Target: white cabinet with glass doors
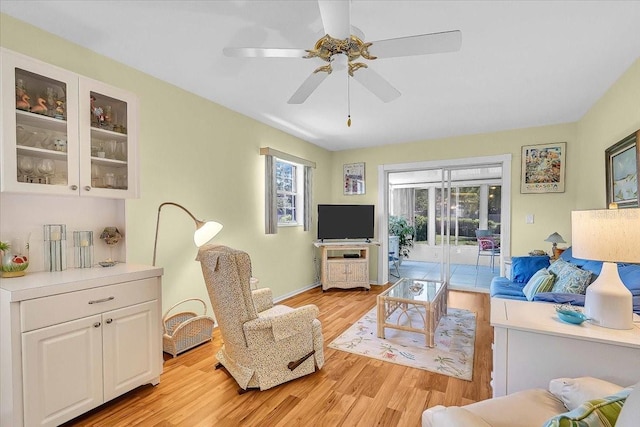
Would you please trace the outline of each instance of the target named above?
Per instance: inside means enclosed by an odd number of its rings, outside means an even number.
[[[111,198],[138,198],[137,159],[137,117],[138,101],[134,94],[2,48],[0,52],[2,63],[1,71],[2,169],[0,190],[4,192],[57,195],[93,196]]]

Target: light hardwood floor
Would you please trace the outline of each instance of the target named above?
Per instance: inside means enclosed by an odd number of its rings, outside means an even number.
[[[358,290],[334,290],[323,293],[318,287],[282,302],[293,307],[311,303],[319,306],[325,344],[325,365],[320,371],[266,391],[252,391],[238,396],[236,382],[223,370],[215,370],[215,353],[221,345],[221,337],[216,329],[213,341],[173,358],[166,356],[159,386],[143,386],[67,424],[77,426],[275,426],[420,426],[421,414],[425,408],[437,405],[462,405],[490,397],[491,350],[492,330],[489,324],[489,299],[488,294],[450,291],[448,305],[477,312],[477,326],[473,381],[466,381],[335,350],[327,347],[331,341],[375,305],[376,295],[385,290],[387,286],[373,286],[370,292]]]

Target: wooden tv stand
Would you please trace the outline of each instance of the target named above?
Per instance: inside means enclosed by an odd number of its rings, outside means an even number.
[[[315,242],[314,246],[321,248],[321,280],[323,292],[331,288],[349,289],[358,288],[370,289],[369,272],[369,249],[371,245],[375,245],[378,243],[370,242],[355,243],[345,242]]]

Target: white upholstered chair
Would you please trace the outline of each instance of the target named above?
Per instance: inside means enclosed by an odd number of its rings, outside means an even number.
[[[219,362],[217,366],[226,368],[240,386],[240,392],[253,388],[264,390],[311,373],[323,366],[324,360],[321,325],[318,319],[319,309],[314,305],[307,305],[295,309],[282,305],[273,305],[271,290],[266,287],[251,291],[251,261],[247,253],[224,246],[208,244],[200,248],[198,256],[213,309],[224,344],[216,356]]]

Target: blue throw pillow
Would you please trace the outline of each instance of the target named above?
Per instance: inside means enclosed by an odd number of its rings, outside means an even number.
[[[513,282],[522,283],[527,283],[536,272],[543,268],[549,267],[549,257],[545,255],[546,256],[532,256],[512,257],[512,263],[511,276]]]
[[[618,272],[621,279],[625,286],[635,295],[640,295],[640,264],[618,264]]]

